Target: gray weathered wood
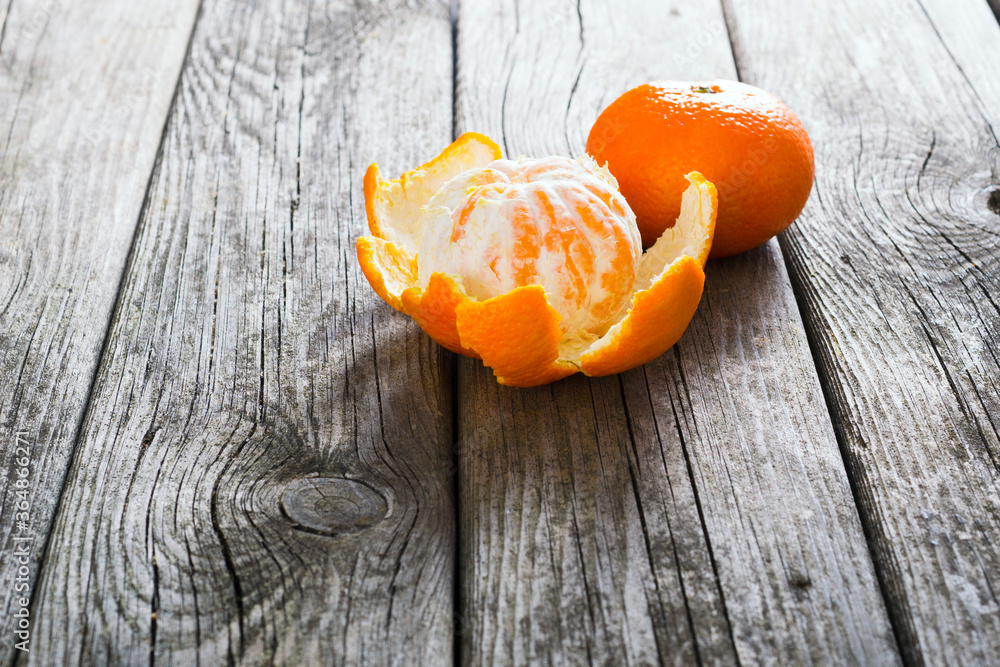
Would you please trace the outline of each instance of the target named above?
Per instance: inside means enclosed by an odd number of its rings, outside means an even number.
[[[718,576],[740,663],[892,664],[899,661],[894,639],[796,305],[776,242],[764,246],[730,259],[710,261],[704,297],[686,338],[661,359],[623,375],[626,405],[640,463],[637,467],[649,531],[667,532],[661,509],[677,496],[676,480],[688,475],[703,526],[712,547],[714,574]]]
[[[381,664],[397,662],[451,663],[454,520],[450,470],[452,364],[449,356],[375,296],[358,269],[353,240],[365,227],[361,177],[368,162],[377,157],[387,173],[397,173],[432,155],[450,139],[452,58],[448,6],[437,2],[331,4],[288,0],[205,0],[137,239],[40,582],[34,664],[227,664]]]
[[[732,2],[729,11],[737,61],[744,79],[775,91],[800,111],[817,147],[816,195],[783,243],[867,532],[873,548],[903,653],[911,664],[997,664],[1000,660],[1000,450],[1000,362],[1000,269],[998,248],[1000,169],[1000,29],[982,0],[864,2],[859,0],[819,4],[775,0],[760,3]]]
[[[547,387],[526,391],[499,387],[477,361],[459,363],[460,547],[464,658],[471,664],[536,661],[563,664],[734,663],[895,663],[899,658],[799,314],[776,242],[738,258],[709,263],[705,300],[680,345],[655,362],[617,377],[589,380],[578,376]],[[736,77],[725,25],[718,3],[478,2],[461,2],[458,26],[457,131],[481,130],[501,140],[507,155],[579,154],[598,112],[625,89],[652,78]]]
[[[0,4],[0,472],[0,665],[14,657],[14,614],[34,588],[38,567],[74,447],[160,139],[195,18],[197,0],[93,3],[52,0],[22,0]],[[28,580],[18,578],[14,538],[24,538],[31,554]],[[25,518],[14,510],[21,500],[31,503]]]

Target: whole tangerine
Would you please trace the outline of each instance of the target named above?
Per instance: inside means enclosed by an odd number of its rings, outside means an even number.
[[[718,218],[710,258],[725,257],[757,247],[788,227],[799,216],[810,194],[814,175],[814,154],[806,129],[792,110],[774,95],[748,84],[724,80],[701,82],[656,81],[628,90],[601,113],[590,132],[586,151],[617,178],[621,191],[635,213],[644,246],[652,244],[678,217],[680,196],[688,185],[684,175],[698,170],[718,189]]]

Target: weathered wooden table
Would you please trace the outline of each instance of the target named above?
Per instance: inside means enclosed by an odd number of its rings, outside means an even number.
[[[571,0],[381,0],[5,0],[0,8],[0,665],[13,664],[580,664],[1000,664],[1000,28],[986,0],[717,0],[646,2]],[[623,90],[649,79],[739,78],[778,93],[804,118],[816,148],[816,188],[802,218],[777,241],[733,259],[709,262],[706,291],[695,321],[676,348],[644,367],[605,379],[573,378],[531,391],[500,388],[480,363],[448,354],[375,296],[358,270],[353,241],[365,228],[361,174],[373,159],[391,176],[426,160],[465,129],[489,133],[509,155],[580,154],[595,115]]]

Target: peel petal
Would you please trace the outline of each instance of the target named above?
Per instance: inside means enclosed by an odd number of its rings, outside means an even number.
[[[645,253],[640,263],[637,285],[638,290],[647,289],[662,270],[683,254],[695,258],[703,268],[709,256],[715,232],[718,203],[718,197],[716,187],[698,172],[690,172],[685,177],[690,184],[683,194],[679,215],[673,226],[666,229],[652,246]]]
[[[451,351],[475,358],[481,358],[475,351],[463,346],[456,323],[456,308],[463,304],[472,302],[463,289],[453,278],[441,273],[433,273],[425,291],[415,286],[405,290],[401,293],[402,311],[414,319],[421,328],[433,339]]]
[[[549,303],[543,288],[537,285],[517,287],[508,293],[481,302],[469,301],[456,307],[457,327],[462,345],[479,353],[484,363],[493,369],[499,383],[510,386],[529,387],[552,382],[577,372],[576,366],[557,360],[562,333],[559,324],[562,318]]]
[[[673,227],[667,229],[641,259],[636,287],[628,313],[580,357],[580,368],[587,375],[600,376],[618,373],[648,362],[660,355],[677,342],[690,323],[702,295],[705,277],[703,268],[707,260],[714,235],[717,210],[717,192],[715,186],[698,172],[685,175],[690,184],[683,194],[679,217]]]
[[[621,372],[648,362],[662,354],[679,340],[693,317],[702,295],[705,277],[703,269],[697,259],[684,255],[675,261],[659,276],[651,287],[634,295],[632,308],[623,320],[614,326],[580,358],[580,368],[586,375],[603,376]]]
[[[378,295],[397,310],[402,310],[401,294],[416,281],[417,265],[414,257],[394,243],[375,237],[359,237],[356,244],[359,263],[366,278]]]
[[[402,175],[399,179],[387,180],[382,178],[377,164],[371,164],[365,175],[364,184],[367,217],[370,231],[374,236],[395,242],[415,255],[422,235],[421,222],[421,208],[427,204],[435,192],[446,182],[456,175],[466,170],[484,166],[501,157],[500,146],[484,135],[472,132],[463,134],[432,160]]]

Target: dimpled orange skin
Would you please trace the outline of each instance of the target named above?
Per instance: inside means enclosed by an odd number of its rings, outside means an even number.
[[[758,88],[738,82],[717,80],[694,82],[652,82],[627,91],[602,112],[589,133],[587,152],[617,178],[621,191],[635,213],[644,245],[648,246],[677,218],[681,193],[689,185],[683,176],[694,169],[717,186],[719,202],[716,230],[710,257],[715,258],[733,255],[756,247],[787,228],[801,213],[811,190],[814,173],[814,154],[808,135],[799,118],[778,98]]]

